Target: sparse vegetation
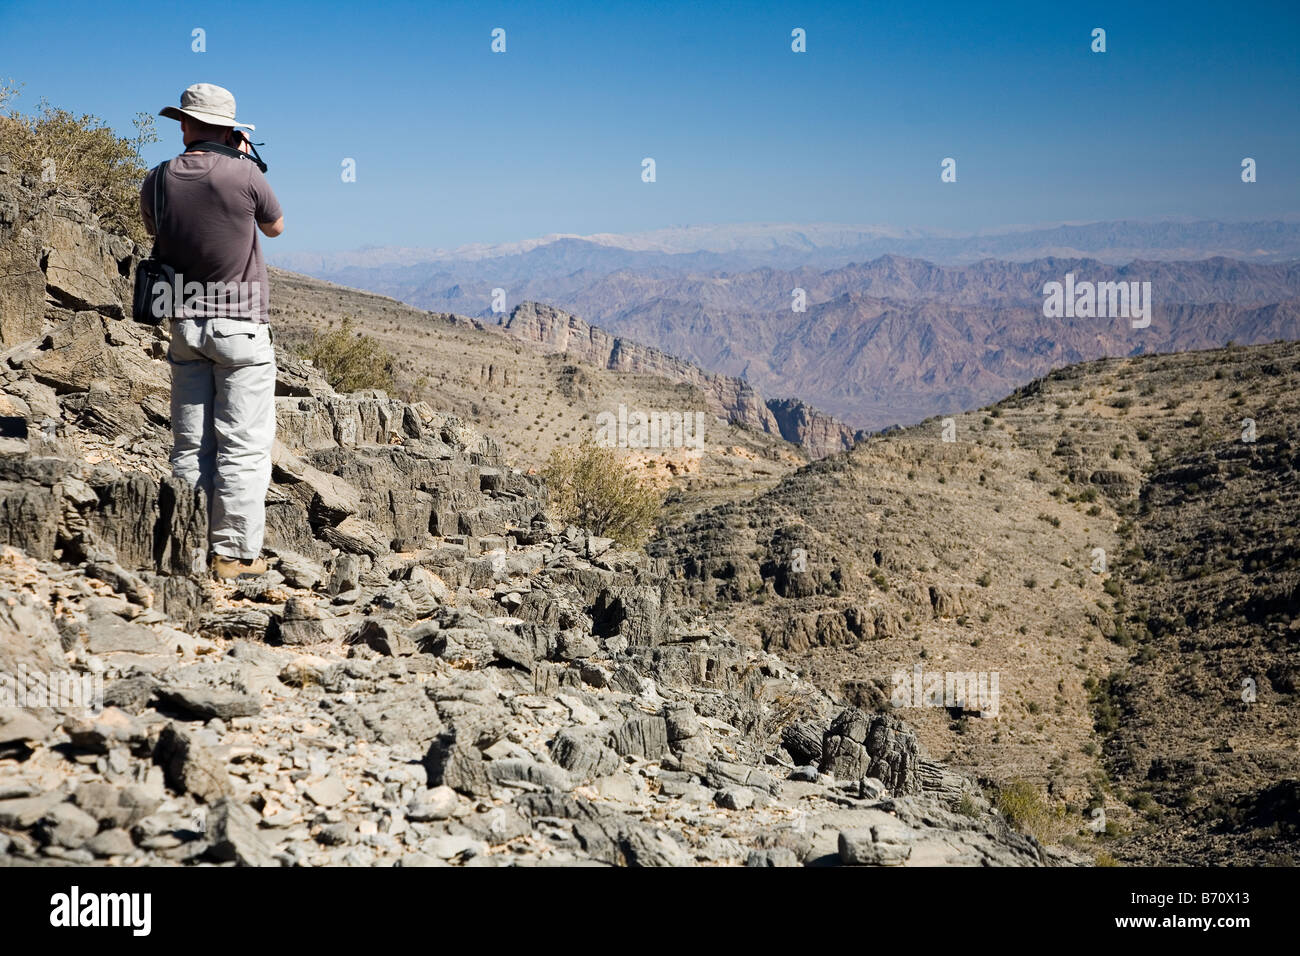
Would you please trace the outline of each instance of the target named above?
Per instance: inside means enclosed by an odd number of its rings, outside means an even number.
[[[1034,836],[1044,843],[1056,843],[1065,831],[1065,819],[1064,806],[1051,807],[1037,786],[1025,780],[1016,778],[998,790],[995,806],[1015,828]]]
[[[638,547],[646,540],[658,515],[663,496],[623,466],[612,450],[588,442],[577,446],[561,446],[551,453],[541,473],[548,486],[552,509],[557,519],[585,528],[597,535],[612,537],[627,547]]]
[[[978,806],[972,797],[968,792],[963,792],[961,797],[954,808],[956,812],[965,816],[973,818],[977,818],[979,814]]]
[[[350,392],[366,389],[392,390],[394,383],[394,358],[373,338],[355,330],[350,316],[344,318],[338,327],[315,333],[301,350],[302,357],[310,361],[322,371],[330,385],[339,392]]]
[[[147,170],[140,153],[143,147],[158,141],[152,114],[137,113],[134,122],[135,136],[123,138],[96,116],[85,114],[78,116],[41,100],[31,115],[7,106],[20,89],[9,83],[0,83],[0,141],[18,173],[26,173],[49,188],[72,188],[88,198],[93,211],[106,229],[130,236],[138,243],[149,244],[139,213],[139,189]]]

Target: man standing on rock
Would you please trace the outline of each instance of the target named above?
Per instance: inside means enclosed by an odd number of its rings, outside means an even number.
[[[269,324],[268,277],[256,230],[275,238],[285,229],[281,207],[257,162],[247,155],[247,140],[235,127],[255,128],[236,121],[234,95],[219,86],[200,82],[183,91],[179,108],[166,106],[159,114],[179,121],[186,151],[165,165],[161,223],[154,219],[154,189],[158,168],[148,174],[141,191],[141,213],[148,232],[155,237],[155,256],[176,270],[178,294],[172,304],[171,341],[168,356],[172,371],[171,414],[174,443],[170,459],[174,474],[205,490],[209,506],[209,538],[214,573],[222,580],[265,573],[266,563],[261,554],[265,523],[265,497],[271,474],[271,450],[275,434],[275,357]]]

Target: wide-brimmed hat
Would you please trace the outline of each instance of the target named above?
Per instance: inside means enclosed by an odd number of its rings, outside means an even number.
[[[209,83],[199,83],[190,86],[182,94],[179,108],[169,106],[161,110],[159,115],[180,121],[183,116],[188,116],[201,122],[216,126],[233,127],[241,127],[255,131],[254,125],[236,121],[236,103],[233,94],[224,88]]]

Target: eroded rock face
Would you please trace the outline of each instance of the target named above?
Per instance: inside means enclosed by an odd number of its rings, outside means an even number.
[[[751,427],[803,446],[813,458],[849,449],[860,435],[828,415],[795,399],[767,400],[744,379],[706,372],[697,366],[659,350],[614,335],[566,311],[537,302],[523,302],[501,321],[503,331],[544,352],[568,354],[575,360],[601,368],[632,373],[656,374],[674,381],[696,385],[708,398],[712,411],[732,423]]]
[[[123,317],[123,303],[129,301],[131,270],[138,251],[130,240],[102,230],[84,198],[64,193],[46,195],[10,172],[7,161],[0,164],[0,277],[0,345],[7,348],[34,338],[40,333],[49,298],[65,309]]]
[[[922,792],[922,779],[920,773],[921,750],[915,735],[898,719],[889,715],[869,715],[856,708],[850,708],[837,715],[825,733],[822,747],[821,770],[839,779],[854,780],[871,777],[881,781],[893,794],[906,795]]]

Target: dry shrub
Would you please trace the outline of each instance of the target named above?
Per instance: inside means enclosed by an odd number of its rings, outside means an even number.
[[[558,520],[585,528],[596,535],[611,537],[624,546],[639,547],[647,539],[657,517],[662,501],[661,493],[644,483],[621,463],[612,450],[587,442],[580,445],[558,447],[551,454],[542,470],[550,495],[552,513]]]
[[[150,244],[139,214],[139,188],[148,169],[141,158],[142,147],[159,140],[151,113],[137,113],[134,122],[135,136],[123,139],[97,117],[87,114],[80,116],[52,107],[43,98],[32,115],[5,106],[18,90],[11,84],[0,84],[0,151],[10,157],[15,174],[26,174],[50,188],[67,188],[85,195],[104,229],[125,235],[144,245]]]
[[[367,389],[393,390],[394,384],[394,358],[375,339],[354,330],[350,316],[344,318],[339,326],[313,334],[310,340],[300,348],[300,354],[316,366],[335,390],[344,393]]]

